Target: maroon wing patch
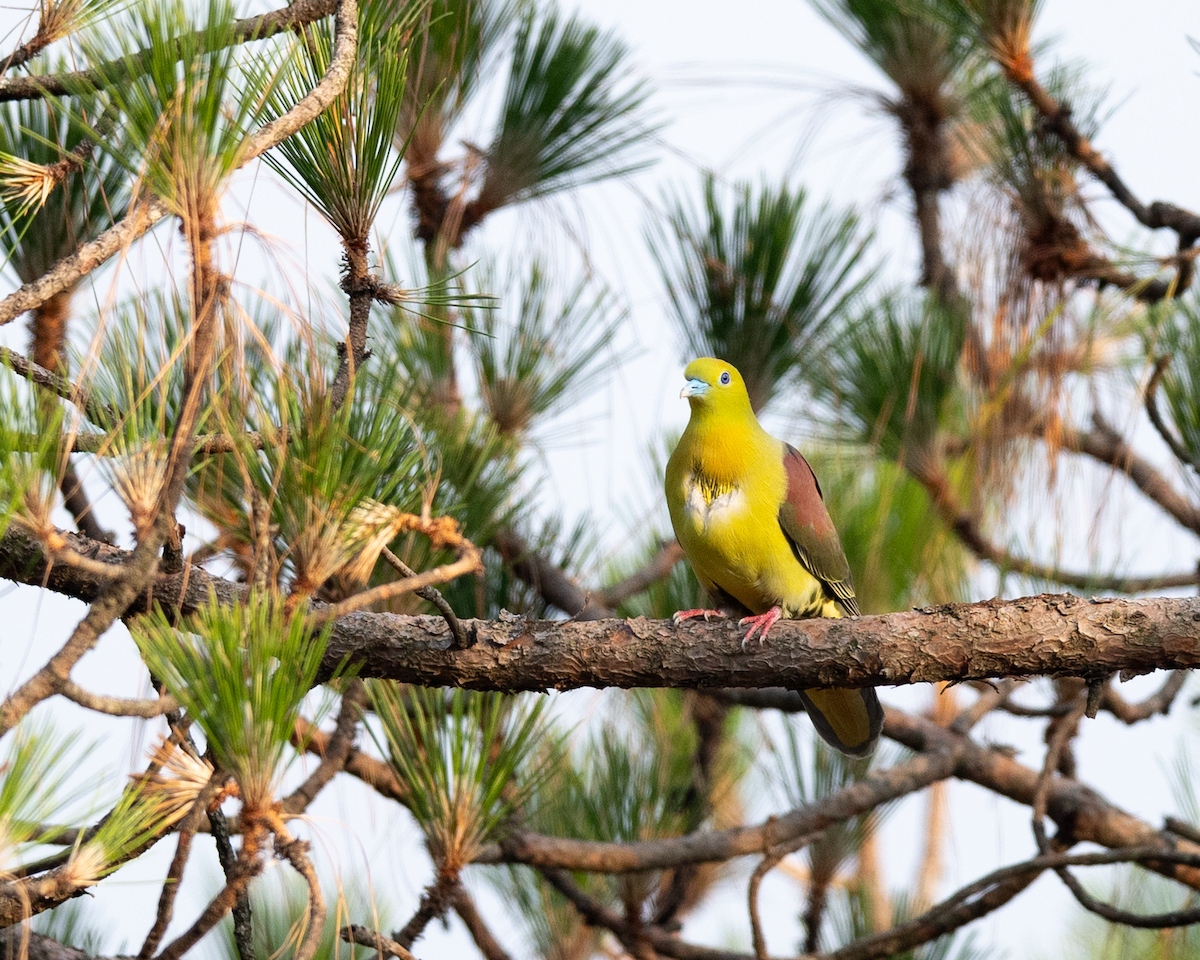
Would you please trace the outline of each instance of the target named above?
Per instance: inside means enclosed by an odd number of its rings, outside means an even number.
[[[831,598],[836,600],[851,616],[859,616],[859,611],[848,562],[836,530],[825,506],[818,481],[806,459],[791,444],[786,444],[783,458],[787,481],[787,493],[779,511],[779,522],[799,562],[824,585]]]

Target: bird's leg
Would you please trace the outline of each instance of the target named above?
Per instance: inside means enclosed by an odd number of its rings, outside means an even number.
[[[683,610],[675,613],[672,618],[674,624],[678,626],[684,621],[688,619],[703,616],[706,622],[712,617],[724,618],[726,615],[722,610],[698,608],[696,609]]]
[[[769,630],[782,616],[782,611],[780,605],[775,605],[765,613],[754,616],[748,616],[740,620],[738,626],[744,626],[750,623],[750,628],[743,639],[742,648],[744,649],[748,641],[754,636],[755,632],[759,630],[759,640],[760,646],[764,644]]]

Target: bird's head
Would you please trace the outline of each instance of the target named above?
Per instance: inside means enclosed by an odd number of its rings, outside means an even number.
[[[705,357],[694,360],[685,368],[684,375],[687,381],[680,394],[681,398],[687,397],[693,413],[706,413],[722,415],[753,415],[746,387],[742,377],[736,368],[728,362],[713,358]]]

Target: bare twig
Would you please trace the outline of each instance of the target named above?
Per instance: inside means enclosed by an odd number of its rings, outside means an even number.
[[[158,947],[171,919],[175,900],[191,848],[191,844],[209,805],[222,785],[224,778],[214,774],[195,800],[192,807],[180,825],[176,851],[169,867],[160,896],[155,921],[136,957],[140,960],[148,960]]]
[[[277,820],[272,828],[276,836],[275,845],[276,854],[286,860],[305,879],[309,893],[307,913],[304,919],[305,933],[293,954],[293,960],[311,960],[320,947],[324,932],[326,909],[317,874],[308,855],[309,842],[292,838],[281,820]]]
[[[1150,420],[1161,438],[1179,462],[1200,471],[1200,462],[1188,451],[1163,419],[1157,405],[1157,391],[1163,377],[1172,359],[1170,354],[1157,358],[1145,391],[1144,405]]]
[[[1064,448],[1090,457],[1125,474],[1142,493],[1187,529],[1200,534],[1200,510],[1185,496],[1176,490],[1161,472],[1143,457],[1139,456],[1103,418],[1094,413],[1092,430],[1065,429],[1061,436],[1061,443]]]
[[[1094,176],[1108,187],[1114,198],[1129,210],[1139,222],[1151,229],[1170,228],[1178,234],[1180,250],[1190,246],[1200,235],[1200,216],[1169,203],[1157,202],[1145,206],[1132,192],[1109,162],[1098,152],[1073,122],[1071,107],[1056,100],[1033,76],[1032,63],[1008,64],[1000,60],[1000,65],[1011,83],[1023,91],[1041,117],[1047,129],[1058,137],[1071,155],[1085,166]]]
[[[443,916],[453,904],[457,897],[457,890],[460,884],[457,872],[440,867],[433,882],[429,884],[423,893],[416,911],[403,928],[393,934],[394,941],[407,950],[418,940],[430,922]]]
[[[243,888],[236,895],[232,910],[234,946],[240,960],[255,960],[256,956],[253,944],[252,927],[252,910],[247,892]],[[217,850],[219,862],[228,883],[236,874],[237,856],[232,846],[228,821],[224,813],[217,807],[209,811],[209,822]]]
[[[413,591],[419,597],[434,605],[446,621],[459,648],[464,650],[470,642],[453,608],[436,587],[426,586]],[[417,573],[385,546],[382,552],[385,561],[405,577],[415,577]]]
[[[321,761],[309,777],[289,796],[282,801],[281,807],[284,814],[295,815],[303,812],[330,780],[344,768],[353,746],[361,709],[366,697],[365,687],[360,679],[351,679],[343,693],[334,733],[323,742],[324,750]]]
[[[460,883],[454,894],[454,909],[467,928],[474,942],[485,960],[511,960],[510,955],[495,938],[477,909],[472,898],[464,885]]]
[[[756,960],[770,960],[767,949],[758,908],[758,895],[762,880],[784,857],[802,848],[812,841],[819,834],[810,834],[795,838],[786,844],[767,850],[753,872],[749,880],[747,894],[752,933],[752,939]]]
[[[415,956],[406,948],[392,939],[379,932],[371,930],[360,925],[349,925],[342,928],[340,932],[341,939],[347,942],[375,948],[383,956],[393,956],[403,960],[416,960]]]
[[[56,686],[56,692],[67,699],[90,710],[112,716],[127,717],[154,718],[178,709],[178,705],[174,698],[166,694],[156,699],[131,699],[95,694],[82,688],[68,678],[59,682]]]

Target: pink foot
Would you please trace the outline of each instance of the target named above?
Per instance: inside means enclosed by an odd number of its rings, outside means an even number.
[[[686,610],[676,612],[672,618],[673,622],[677,626],[687,619],[703,616],[706,622],[713,616],[722,618],[726,615],[719,610],[698,608]]]
[[[760,646],[764,644],[770,628],[782,617],[782,610],[777,604],[764,614],[746,617],[739,621],[739,626],[750,624],[750,628],[743,639],[742,648],[744,649],[748,641],[754,636],[755,632],[759,631],[759,640]]]

